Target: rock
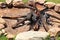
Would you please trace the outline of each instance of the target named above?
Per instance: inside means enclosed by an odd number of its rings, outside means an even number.
[[[27,40],[44,40],[44,39],[40,37],[41,38],[35,37],[31,38]]]
[[[51,10],[44,12],[55,18],[59,20],[60,20],[60,14],[56,12],[53,10]]]
[[[7,6],[7,4],[3,2],[0,2],[0,8],[6,8]]]
[[[28,4],[30,5],[34,5],[35,1],[36,0],[28,0]]]
[[[2,24],[0,24],[0,29],[3,29],[5,26]]]
[[[0,2],[0,6],[1,8],[1,4],[4,2]]]
[[[4,34],[5,36],[9,34],[7,33]]]
[[[46,2],[44,5],[49,8],[53,8],[55,5],[55,3],[51,2]]]
[[[8,4],[12,2],[12,0],[6,0],[7,5]]]
[[[53,9],[57,12],[60,12],[60,4],[56,4],[55,8]]]
[[[10,38],[14,38],[14,35],[10,34],[9,34],[5,37]]]
[[[2,33],[2,31],[0,31],[0,36]]]
[[[0,12],[2,16],[3,14],[3,17],[11,17],[12,19],[15,18],[23,16],[25,16],[32,11],[29,11],[31,10],[27,8],[21,9],[23,8],[19,9],[21,8],[17,9],[19,8],[12,8],[10,10],[9,8],[5,9],[6,10],[2,9],[0,11],[2,12]]]
[[[41,11],[45,9],[46,9],[46,7],[42,5],[40,5],[36,3],[36,5],[35,5],[38,10]]]
[[[57,34],[60,30],[60,28],[56,27],[52,28],[54,27],[50,28],[48,32],[49,32],[50,36],[56,36]]]
[[[5,33],[6,32],[5,29],[0,30],[3,32],[1,33]]]
[[[26,32],[20,33],[16,36],[15,40],[42,40],[42,38],[45,39],[49,34],[50,33],[44,32],[40,32],[42,31],[37,32],[39,31],[30,31]]]
[[[0,18],[0,24],[5,24],[5,20],[2,18]]]
[[[13,2],[19,1],[23,1],[21,0],[14,0]]]
[[[14,8],[15,7],[19,7],[23,5],[24,3],[23,4],[22,0],[14,0],[13,3]]]
[[[6,0],[7,6],[8,8],[12,8],[13,6],[13,0]]]
[[[36,1],[34,0],[27,0],[30,1]]]
[[[6,23],[8,27],[13,27],[17,22],[17,20],[12,19],[14,20],[9,19],[5,19]]]
[[[9,34],[6,36],[8,39],[9,40],[13,40],[14,36],[15,35]]]
[[[40,4],[44,4],[46,0],[35,0],[35,2],[39,2]]]

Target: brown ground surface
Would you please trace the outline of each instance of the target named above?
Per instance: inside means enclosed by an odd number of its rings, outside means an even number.
[[[25,15],[30,12],[29,9],[22,9],[14,8],[10,9],[6,8],[7,9],[0,9],[0,17],[1,15],[4,16],[13,17]],[[9,27],[5,28],[6,32],[11,34],[15,35],[21,32],[28,31],[30,26],[31,25],[25,25],[15,29],[11,29],[13,28],[11,27],[17,23],[17,20],[12,20],[14,19],[10,20],[12,19],[5,19],[6,22],[8,26]],[[56,26],[60,25],[60,20],[58,20],[54,18],[51,17],[50,19],[54,21],[50,23],[55,24],[52,26],[48,26],[49,28],[54,27],[58,27]],[[45,31],[43,27],[42,27],[38,30],[41,31]]]

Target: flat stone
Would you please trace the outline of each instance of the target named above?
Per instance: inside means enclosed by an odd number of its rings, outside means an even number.
[[[3,29],[5,26],[2,24],[0,24],[0,29]]]
[[[1,33],[5,33],[6,32],[5,29],[0,30],[3,32]]]
[[[1,8],[1,4],[4,2],[0,2],[0,6]]]
[[[56,36],[59,31],[60,31],[60,28],[54,26],[54,29],[53,27],[48,30],[50,31],[48,31],[51,37],[52,36]]]
[[[8,5],[4,2],[0,2],[0,8],[6,8],[7,6]]]
[[[11,3],[12,0],[6,0],[6,2],[7,4]]]
[[[14,35],[10,34],[9,34],[5,37],[10,38],[14,38]]]
[[[44,32],[38,31],[40,32],[36,31],[29,31],[27,32],[20,33],[16,36],[15,40],[31,40],[29,39],[34,40],[41,40],[41,38],[45,39],[49,34],[50,33]]]
[[[35,2],[39,2],[40,4],[44,4],[46,0],[35,0]]]
[[[14,8],[10,8],[12,9],[7,8],[5,9],[0,9],[0,14],[1,12],[2,17],[9,17],[14,18],[24,16],[28,14],[29,12],[30,14],[30,9],[24,8],[25,9],[20,8],[22,9]]]
[[[21,0],[14,0],[14,2],[19,1],[23,1]]]
[[[17,22],[17,20],[5,19],[7,26],[8,27],[13,27]]]
[[[50,10],[45,12],[50,15],[59,20],[60,20],[60,14],[54,11],[54,10]]]
[[[2,18],[0,18],[0,24],[5,24],[5,20]]]
[[[48,2],[44,3],[45,6],[49,8],[53,8],[55,5],[55,3],[51,2]]]
[[[40,11],[45,10],[43,9],[47,8],[42,5],[36,4],[36,8]]]
[[[14,8],[15,7],[19,7],[23,4],[25,4],[21,1],[23,0],[14,0],[13,3]]]
[[[4,33],[5,36],[9,34],[8,33]]]
[[[28,1],[32,2],[31,1],[35,2],[35,0],[28,0]]]
[[[53,9],[57,12],[60,12],[60,4],[56,4],[55,8]]]

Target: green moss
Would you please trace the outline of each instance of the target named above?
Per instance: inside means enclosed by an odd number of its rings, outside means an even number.
[[[29,1],[27,0],[23,0],[24,3],[27,3]]]
[[[0,0],[0,2],[5,2],[5,0]]]
[[[60,0],[45,0],[51,2],[60,3]],[[24,4],[25,3],[29,0],[23,0]],[[0,0],[0,2],[5,2],[5,0]]]
[[[49,2],[60,3],[60,0],[45,0]]]
[[[0,36],[0,40],[7,40],[9,39],[5,37],[7,36],[1,35]]]
[[[45,0],[47,1],[56,3],[60,3],[60,0]],[[24,0],[22,1],[26,3],[28,1],[29,0]]]
[[[15,40],[16,36],[12,39]]]
[[[58,37],[57,40],[60,40],[60,37]]]
[[[46,40],[50,40],[50,35],[49,35],[44,39]]]

